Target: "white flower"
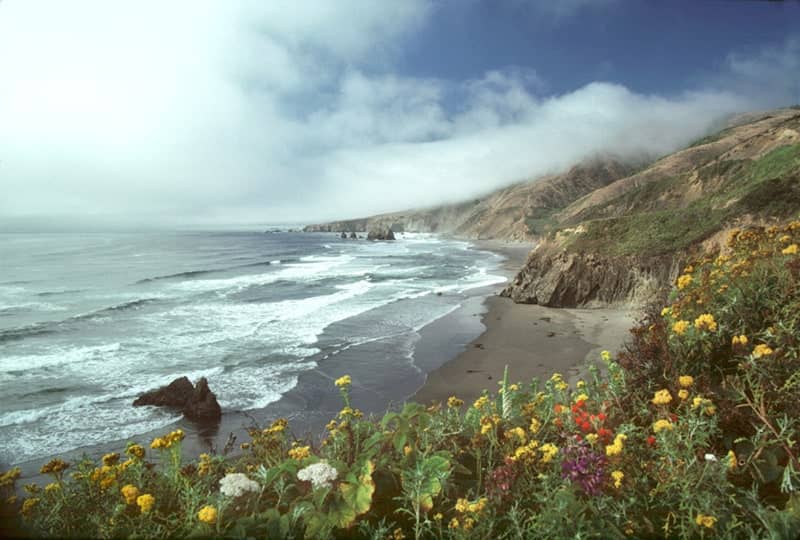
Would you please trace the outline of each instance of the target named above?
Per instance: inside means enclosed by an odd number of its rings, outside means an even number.
[[[332,482],[335,480],[338,474],[336,469],[324,461],[310,465],[298,471],[297,476],[299,480],[311,482],[313,489],[321,487],[330,487]]]
[[[258,483],[249,479],[245,474],[239,473],[230,473],[220,480],[220,492],[224,495],[232,497],[238,497],[249,491],[256,492],[260,490]]]
[[[706,453],[704,457],[705,457],[705,461],[710,462],[716,462],[718,461],[717,457],[713,454],[709,453]]]

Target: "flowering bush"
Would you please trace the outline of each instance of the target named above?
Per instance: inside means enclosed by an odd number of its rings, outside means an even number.
[[[777,228],[736,231],[726,251],[694,261],[679,278],[668,305],[632,331],[633,339],[617,360],[604,351],[600,363],[587,366],[587,378],[572,387],[557,373],[545,381],[511,384],[506,374],[499,389],[467,404],[453,395],[444,405],[411,403],[378,419],[366,419],[350,400],[351,377],[343,376],[334,382],[344,401],[344,408],[328,425],[321,444],[292,440],[281,418],[265,429],[253,429],[240,457],[232,459],[202,454],[196,462],[183,464],[180,459],[181,432],[153,440],[149,451],[131,443],[122,462],[120,455],[106,455],[99,463],[51,461],[41,468],[53,481],[44,488],[26,485],[27,499],[17,502],[11,494],[19,473],[11,470],[0,477],[4,509],[14,508],[30,533],[45,536],[254,536],[274,538],[652,538],[796,538],[800,529],[800,432],[800,292],[798,284],[800,222]]]

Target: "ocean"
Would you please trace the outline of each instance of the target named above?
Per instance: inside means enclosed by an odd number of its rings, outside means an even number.
[[[194,381],[205,375],[225,412],[263,410],[297,387],[299,378],[337,360],[337,370],[351,369],[354,379],[373,377],[390,386],[394,377],[423,383],[426,367],[415,364],[415,350],[424,327],[454,311],[478,292],[505,280],[500,269],[502,257],[464,242],[409,232],[393,243],[343,239],[331,233],[268,233],[256,232],[0,234],[0,463],[15,464],[81,448],[125,439],[171,425],[181,414],[160,408],[130,406],[137,395],[185,375]]]

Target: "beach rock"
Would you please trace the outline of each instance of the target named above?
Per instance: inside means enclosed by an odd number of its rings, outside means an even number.
[[[206,377],[201,378],[194,386],[186,376],[173,380],[169,385],[144,393],[133,402],[133,406],[164,406],[179,409],[189,419],[200,422],[207,422],[218,421],[221,417],[221,408],[214,393],[210,390]]]
[[[386,229],[374,229],[369,231],[367,237],[368,240],[378,240],[382,241],[389,240],[395,240],[395,236],[391,228]]]
[[[194,388],[192,394],[182,408],[183,413],[188,419],[200,422],[218,421],[223,413],[214,393],[210,390],[206,378],[202,377],[197,383]]]
[[[356,233],[357,232],[353,232],[355,231],[351,232],[349,238],[352,239],[357,239],[358,237]]]
[[[572,307],[603,306],[621,303],[641,304],[653,299],[672,283],[677,276],[683,257],[679,254],[652,256],[616,256],[598,253],[573,252],[544,243],[531,252],[525,264],[510,284],[501,292],[501,296],[509,297],[516,303],[526,303],[554,307]]]
[[[148,405],[159,406],[164,406],[176,408],[182,408],[192,395],[194,387],[188,378],[184,376],[173,381],[166,386],[145,393],[138,397],[133,403],[134,406],[144,406]]]
[[[342,231],[340,235],[340,238],[343,239],[347,239],[347,237],[348,237],[346,232]]]

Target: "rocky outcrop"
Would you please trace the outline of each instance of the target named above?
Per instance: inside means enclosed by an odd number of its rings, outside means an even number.
[[[372,230],[368,232],[367,239],[370,240],[377,240],[382,241],[391,240],[395,240],[395,236],[391,228],[383,230]]]
[[[653,297],[662,289],[674,281],[679,269],[680,257],[676,255],[666,255],[650,257],[638,256],[606,256],[601,254],[570,252],[553,245],[543,244],[532,251],[523,267],[512,281],[501,293],[515,302],[537,304],[552,307],[587,307],[620,303],[642,303]]]
[[[344,231],[342,231],[340,235],[340,238],[343,239],[347,239],[348,237],[346,232]]]
[[[133,402],[133,406],[165,406],[180,410],[189,419],[200,422],[211,422],[218,421],[221,417],[221,408],[214,393],[210,389],[205,377],[200,378],[196,385],[192,384],[186,376],[173,380],[169,385],[144,393]]]
[[[355,231],[354,231],[350,233],[349,238],[352,239],[357,239],[358,237]]]

